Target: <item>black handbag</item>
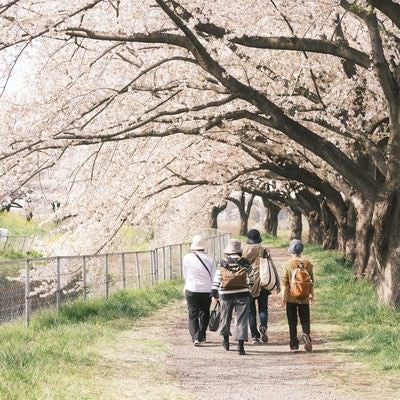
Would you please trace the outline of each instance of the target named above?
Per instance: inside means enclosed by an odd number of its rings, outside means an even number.
[[[218,303],[217,301],[213,309],[211,310],[210,315],[209,325],[208,326],[210,331],[216,331],[218,330],[221,318],[220,305],[219,301]]]

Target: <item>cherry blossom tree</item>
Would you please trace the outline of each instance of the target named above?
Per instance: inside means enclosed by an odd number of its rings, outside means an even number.
[[[376,278],[381,299],[392,305],[400,304],[399,241],[400,160],[399,41],[399,2],[390,0],[319,1],[237,1],[234,5],[227,1],[147,0],[143,2],[76,0],[61,5],[51,1],[14,0],[4,3],[0,8],[3,25],[1,49],[5,88],[1,100],[4,137],[0,152],[2,197],[10,196],[24,186],[37,183],[45,174],[69,177],[69,190],[60,187],[60,192],[69,193],[71,203],[91,204],[90,221],[103,220],[114,209],[113,231],[130,219],[139,219],[156,208],[169,209],[172,197],[193,195],[204,185],[214,188],[200,206],[218,204],[237,186],[235,179],[256,169],[264,169],[301,183],[312,190],[297,193],[303,211],[311,218],[325,218],[337,225],[339,248],[349,254],[354,253],[357,275]],[[35,75],[30,96],[16,103],[7,89],[17,64],[28,63]],[[107,188],[99,196],[98,187]]]

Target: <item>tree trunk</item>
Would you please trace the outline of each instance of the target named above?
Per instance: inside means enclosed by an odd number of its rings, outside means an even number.
[[[222,211],[226,209],[227,205],[227,203],[226,201],[223,205],[219,206],[213,206],[211,211],[209,223],[210,228],[217,229],[218,229],[218,216]]]
[[[228,199],[235,204],[238,208],[239,213],[240,217],[240,227],[239,234],[246,237],[248,230],[248,222],[255,195],[253,192],[250,196],[246,206],[246,195],[244,191],[241,191],[239,199],[229,196]]]
[[[308,242],[313,243],[321,244],[322,242],[322,235],[321,216],[319,210],[315,210],[308,213],[307,218],[308,223],[309,227]]]
[[[382,196],[382,199],[375,204],[374,213],[372,224],[374,228],[374,244],[373,248],[376,264],[376,277],[379,297],[381,301],[393,307],[400,307],[400,189],[386,196]]]
[[[280,207],[266,199],[267,198],[262,197],[262,199],[266,214],[266,217],[264,222],[264,226],[265,232],[276,237],[277,236],[278,222],[278,216],[280,211]]]
[[[295,209],[291,208],[289,209],[290,213],[289,216],[291,233],[290,231],[290,240],[295,239],[300,239],[301,241],[302,235],[302,216],[301,212]]]
[[[323,224],[323,231],[322,245],[324,249],[338,249],[338,227],[337,222],[333,214],[328,206],[326,202],[322,202],[321,207],[321,212]]]
[[[372,242],[372,225],[371,225],[373,213],[373,204],[360,196],[355,202],[355,206],[357,214],[356,225],[356,229],[355,260],[355,276],[358,278],[365,277],[370,255],[370,253]]]
[[[240,220],[240,230],[239,234],[243,236],[246,236],[248,231],[248,217],[247,215],[243,215]]]
[[[354,263],[356,258],[356,228],[357,214],[354,205],[350,202],[346,202],[347,208],[346,218],[343,224],[339,226],[339,231],[343,238],[343,243],[344,245],[341,249],[339,246],[339,250],[343,252],[346,258],[349,262]]]
[[[267,233],[273,236],[277,237],[277,232],[279,223],[278,216],[281,208],[275,205],[273,203],[271,209],[270,207],[269,223],[267,227]]]

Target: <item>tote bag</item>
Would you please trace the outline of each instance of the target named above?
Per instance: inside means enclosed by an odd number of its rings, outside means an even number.
[[[279,278],[275,266],[269,256],[264,258],[260,258],[260,282],[262,287],[269,291],[271,291],[279,285]]]
[[[219,327],[221,317],[220,308],[220,304],[221,303],[217,302],[212,310],[211,309],[210,316],[209,324],[208,326],[210,331],[217,331]]]

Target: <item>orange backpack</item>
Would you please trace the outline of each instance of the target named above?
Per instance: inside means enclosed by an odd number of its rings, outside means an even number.
[[[303,262],[299,262],[295,269],[293,270],[291,275],[290,290],[289,292],[290,296],[299,300],[307,300],[312,292],[313,284],[310,273],[308,271],[305,267]]]

